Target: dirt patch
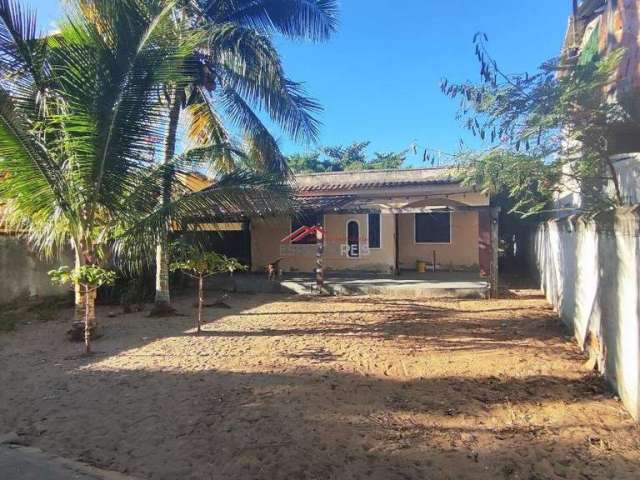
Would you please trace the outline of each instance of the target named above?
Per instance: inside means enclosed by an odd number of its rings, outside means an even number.
[[[73,306],[73,299],[68,296],[57,296],[43,299],[20,299],[4,305],[0,308],[0,333],[13,331],[19,323],[23,323],[27,324],[35,322],[42,322],[56,320],[63,314],[65,310]]]
[[[107,318],[108,309],[98,311],[105,336],[94,344],[97,355],[86,359],[63,337],[68,323],[57,321],[19,326],[16,332],[0,336],[0,423],[6,431],[17,431],[37,447],[106,468],[153,479],[509,479],[636,479],[640,468],[640,431],[600,379],[581,369],[584,358],[564,335],[552,311],[531,291],[512,298],[493,301],[422,301],[376,297],[328,298],[316,299],[270,295],[232,295],[224,301],[232,308],[206,311],[210,321],[200,337],[193,337],[191,317],[147,318],[143,312]],[[194,298],[181,298],[177,310],[190,314]]]

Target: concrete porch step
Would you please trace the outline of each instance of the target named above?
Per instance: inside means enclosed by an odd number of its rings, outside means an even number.
[[[487,298],[489,290],[489,282],[477,274],[468,272],[404,273],[397,277],[386,275],[364,274],[348,274],[331,272],[324,280],[324,293],[331,295],[381,295],[423,298]],[[218,278],[208,283],[208,288],[235,291],[245,293],[285,293],[306,295],[317,293],[315,278],[313,274],[286,274],[282,277],[274,280],[268,280],[264,274],[244,274],[231,277]]]

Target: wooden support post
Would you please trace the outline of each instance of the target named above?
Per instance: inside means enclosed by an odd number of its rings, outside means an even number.
[[[198,307],[197,316],[196,335],[199,335],[201,333],[202,317],[204,299],[203,298],[203,277],[201,274],[198,278]]]
[[[490,207],[478,211],[478,221],[479,225],[478,234],[478,250],[480,273],[482,277],[490,278],[491,262],[491,211]]]
[[[323,265],[324,243],[324,237],[322,227],[321,225],[317,225],[316,232],[316,243],[317,247],[316,256],[316,287],[318,291],[318,295],[322,293],[324,289],[324,274]]]
[[[247,251],[248,259],[248,271],[250,272],[254,271],[253,258],[253,245],[252,230],[253,226],[251,220],[247,220],[244,225],[243,232],[246,235],[245,240],[246,243],[244,244],[248,246],[248,253]]]
[[[499,245],[499,216],[500,208],[495,207],[491,209],[491,253],[490,276],[489,278],[490,282],[490,298],[498,298],[499,284],[498,259]]]
[[[397,277],[400,275],[399,252],[399,228],[398,224],[399,216],[398,214],[394,214],[394,226],[395,230],[394,239],[394,249],[395,253],[394,258],[395,265],[394,266],[394,273]]]

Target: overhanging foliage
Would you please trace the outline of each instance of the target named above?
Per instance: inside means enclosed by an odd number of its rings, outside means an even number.
[[[616,133],[623,129],[639,129],[638,117],[627,97],[613,94],[614,76],[622,54],[619,49],[603,55],[594,55],[584,61],[570,63],[563,58],[553,59],[543,64],[535,74],[508,74],[502,71],[486,48],[487,36],[479,33],[474,38],[475,51],[480,67],[481,82],[453,83],[445,79],[440,86],[446,95],[460,101],[458,117],[469,131],[489,145],[487,151],[463,157],[462,163],[469,171],[464,175],[486,188],[503,188],[514,201],[514,210],[524,215],[549,210],[553,192],[559,189],[580,190],[585,211],[602,209],[621,202],[610,157],[616,150]],[[614,183],[615,196],[607,194],[607,184]]]

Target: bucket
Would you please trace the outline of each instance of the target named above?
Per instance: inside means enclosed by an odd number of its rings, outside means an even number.
[[[425,273],[427,269],[427,263],[424,261],[419,260],[417,261],[416,262],[416,269],[418,273]]]

